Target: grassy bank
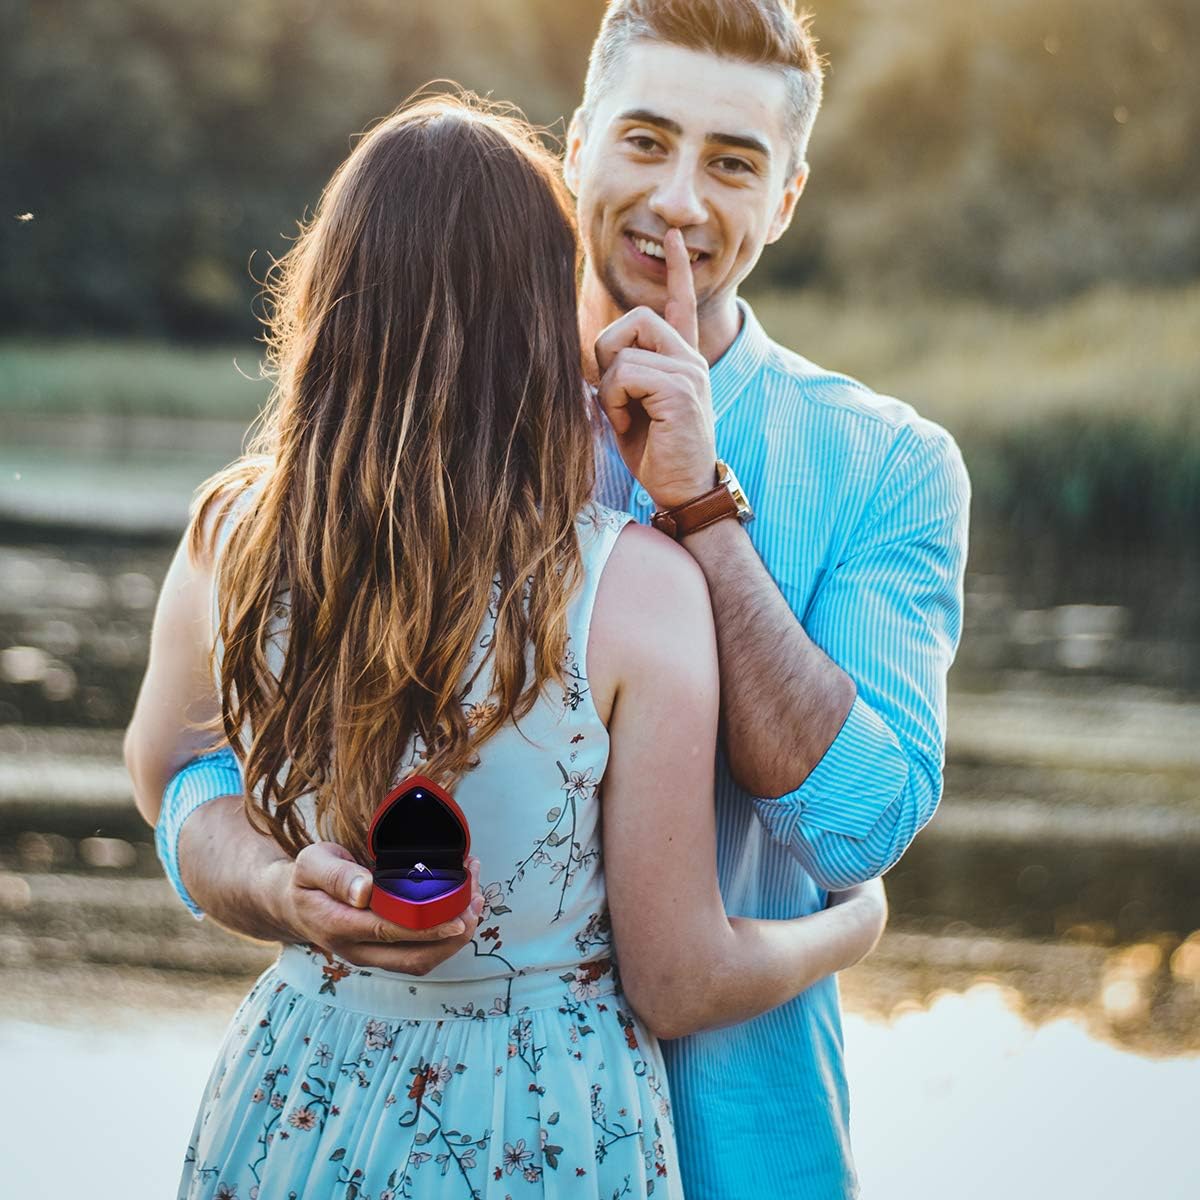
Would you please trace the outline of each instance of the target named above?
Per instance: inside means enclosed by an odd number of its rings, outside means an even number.
[[[905,399],[955,433],[971,469],[977,518],[1029,531],[1195,544],[1200,515],[1200,286],[1167,290],[1103,289],[1047,310],[1018,311],[965,302],[918,300],[901,308],[813,295],[776,295],[757,298],[756,310],[773,336],[829,368],[861,378],[877,390]]]
[[[923,413],[963,436],[976,432],[993,435],[1067,415],[1099,421],[1133,416],[1158,428],[1174,427],[1200,406],[1200,284],[1188,288],[1155,290],[1103,289],[1046,310],[1019,310],[991,307],[974,302],[915,299],[908,305],[879,305],[812,294],[775,294],[755,298],[755,310],[772,336],[829,368],[861,378],[877,390],[911,400]]]
[[[258,377],[260,348],[253,344],[192,348],[159,342],[128,340],[90,341],[25,340],[0,340],[0,414],[25,417],[70,415],[83,413],[133,417],[159,416],[251,421],[268,394],[267,384]]]
[[[861,378],[877,390],[901,397],[952,431],[963,446],[974,482],[977,520],[1039,532],[1057,531],[1069,536],[1114,536],[1188,545],[1200,520],[1200,286],[1174,290],[1104,289],[1045,311],[1017,311],[972,303],[918,299],[907,305],[885,305],[814,294],[778,294],[755,297],[756,310],[773,336],[825,366]],[[0,342],[0,417],[97,413],[251,420],[268,391],[257,375],[258,349],[253,345],[193,350],[147,342],[8,342]]]

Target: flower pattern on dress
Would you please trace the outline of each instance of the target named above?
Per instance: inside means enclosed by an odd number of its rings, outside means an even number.
[[[603,911],[590,913],[584,926],[574,937],[576,948],[581,956],[597,949],[608,949],[612,944],[611,919],[606,907]]]
[[[494,701],[481,701],[473,703],[466,707],[465,714],[468,727],[473,729],[483,724],[495,714],[499,705]]]
[[[394,1033],[391,1027],[384,1021],[369,1019],[364,1030],[364,1044],[367,1049],[384,1049],[390,1047],[394,1039]]]
[[[317,1124],[317,1113],[310,1108],[305,1107],[292,1110],[288,1115],[287,1123],[297,1129],[310,1130]]]
[[[369,977],[374,973],[370,970],[358,967],[337,958],[331,953],[318,946],[310,945],[305,948],[309,956],[315,960],[319,958],[324,960],[321,966],[323,980],[320,990],[322,994],[337,995],[337,984],[353,975]]]
[[[504,1149],[504,1167],[505,1173],[510,1174],[514,1171],[523,1169],[526,1163],[532,1160],[533,1156],[532,1150],[527,1150],[524,1138],[513,1144],[506,1143]]]
[[[550,829],[534,842],[534,848],[524,859],[517,862],[515,873],[504,884],[507,895],[512,895],[525,878],[527,870],[548,864],[552,882],[557,885],[558,903],[552,920],[557,921],[565,911],[567,890],[575,881],[579,871],[591,868],[598,864],[600,853],[598,844],[584,845],[578,837],[582,803],[594,805],[598,798],[600,782],[591,768],[581,771],[569,771],[557,760],[556,765],[561,775],[565,802],[551,807],[545,815]]]
[[[480,925],[488,922],[493,914],[500,915],[511,912],[511,908],[504,903],[504,885],[497,881],[488,884],[482,891],[483,903],[480,918]]]
[[[286,948],[240,1004],[200,1108],[184,1164],[179,1200],[297,1200],[320,1196],[340,1200],[533,1200],[550,1190],[582,1200],[678,1196],[668,1092],[658,1047],[625,1002],[616,973],[600,855],[600,785],[607,758],[607,735],[592,706],[582,656],[587,623],[571,617],[563,667],[564,691],[551,687],[526,719],[502,726],[460,788],[476,781],[480,797],[465,800],[474,848],[494,876],[483,883],[483,914],[468,947],[426,977],[408,978],[356,966],[316,946]],[[472,665],[479,668],[460,694],[467,726],[477,728],[490,714],[486,627],[477,640]],[[496,805],[486,786],[490,755],[499,746],[522,782],[520,809]],[[580,516],[581,537],[603,531],[610,541],[627,518],[596,506]],[[423,766],[425,748],[416,738],[400,757],[401,772]],[[579,1078],[591,1081],[582,1109],[575,1106]],[[545,988],[532,1008],[527,999],[533,986]]]

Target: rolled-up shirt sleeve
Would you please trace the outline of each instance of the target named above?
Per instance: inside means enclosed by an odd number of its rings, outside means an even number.
[[[941,797],[946,723],[946,679],[961,633],[970,490],[967,473],[955,441],[937,425],[902,428],[872,503],[800,618],[809,637],[854,680],[858,694],[841,729],[801,786],[784,796],[756,799],[757,813],[770,835],[788,849],[821,886],[839,890],[878,876],[895,864],[934,812]]]
[[[190,761],[173,777],[165,789],[159,816],[155,829],[155,847],[166,876],[181,901],[197,920],[203,920],[204,913],[191,896],[183,882],[180,871],[178,844],[180,833],[187,819],[206,802],[227,795],[240,795],[243,790],[243,782],[236,756],[226,747]]]

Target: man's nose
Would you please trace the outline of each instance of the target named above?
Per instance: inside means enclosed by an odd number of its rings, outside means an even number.
[[[679,168],[662,178],[650,197],[650,209],[669,227],[677,227],[683,229],[703,223],[707,215],[705,207],[697,190],[694,172],[685,164],[680,163]]]

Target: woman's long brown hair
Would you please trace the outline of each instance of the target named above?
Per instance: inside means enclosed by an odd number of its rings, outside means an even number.
[[[194,508],[188,547],[198,561],[211,556],[221,518],[239,512],[218,564],[220,686],[225,734],[242,761],[249,819],[293,855],[315,837],[294,806],[300,795],[316,792],[318,825],[365,862],[369,822],[413,738],[422,770],[451,787],[473,763],[479,747],[509,719],[526,715],[550,680],[562,681],[567,607],[583,576],[575,520],[594,487],[593,427],[583,382],[576,312],[577,245],[570,204],[553,158],[526,123],[469,97],[436,96],[408,105],[367,132],[328,184],[315,214],[268,284],[267,361],[276,385],[248,455],[205,483]],[[491,665],[490,702],[464,709],[464,682],[481,669],[478,642],[490,605],[496,622],[483,659]],[[283,621],[282,669],[272,670],[267,656]],[[233,505],[247,486],[258,492],[243,512]]]

